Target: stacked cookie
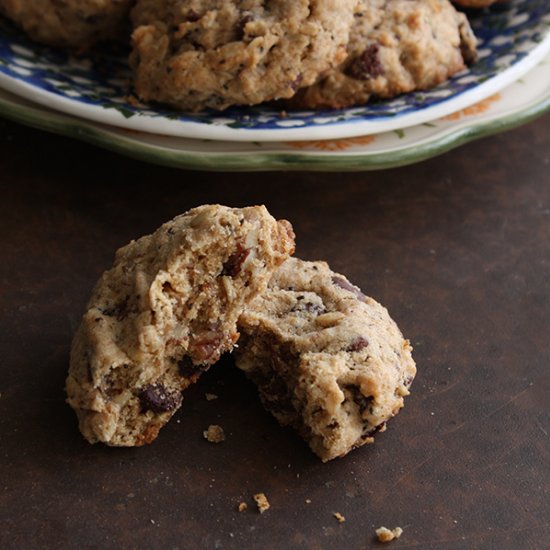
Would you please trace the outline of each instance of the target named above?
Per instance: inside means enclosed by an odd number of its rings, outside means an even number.
[[[367,102],[372,98],[389,98],[399,94],[434,87],[476,60],[476,41],[466,16],[456,10],[448,0],[222,0],[97,0],[56,2],[52,0],[0,0],[0,10],[22,26],[32,38],[50,44],[86,50],[98,41],[120,36],[124,27],[132,27],[130,64],[133,70],[135,93],[142,101],[162,103],[182,110],[199,111],[208,108],[222,110],[233,105],[253,105],[276,100],[285,100],[285,108],[342,108]],[[467,5],[490,0],[458,0]]]
[[[137,446],[150,443],[182,403],[182,392],[239,341],[235,362],[257,385],[263,402],[281,424],[295,427],[317,455],[325,461],[348,453],[351,449],[373,441],[373,437],[402,406],[416,372],[410,346],[384,308],[322,262],[307,262],[290,257],[294,250],[294,234],[288,221],[276,221],[264,207],[233,209],[214,204],[195,208],[160,227],[155,233],[128,244],[117,252],[114,265],[98,281],[73,342],[69,374],[66,385],[69,404],[76,410],[82,435],[92,443],[100,441],[112,446]]]

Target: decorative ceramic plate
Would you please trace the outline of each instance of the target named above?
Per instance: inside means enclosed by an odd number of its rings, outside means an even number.
[[[226,142],[180,138],[147,133],[94,123],[47,109],[0,89],[0,115],[34,127],[77,138],[138,159],[176,167],[206,170],[235,170],[248,171],[271,170],[308,170],[333,171],[372,170],[413,163],[442,153],[471,140],[502,131],[529,121],[550,109],[550,55],[525,76],[500,92],[474,105],[440,119],[413,127],[377,134],[337,140],[268,143],[264,142]]]
[[[131,105],[126,99],[130,90],[130,78],[125,52],[110,50],[98,51],[93,58],[77,60],[63,53],[30,42],[6,21],[0,21],[0,87],[26,99],[78,117],[123,128],[171,136],[237,141],[269,141],[346,138],[380,133],[421,124],[463,109],[496,93],[534,67],[550,50],[550,17],[547,0],[511,0],[495,5],[490,9],[471,12],[472,25],[480,41],[480,59],[471,68],[431,91],[408,94],[393,100],[376,102],[361,107],[335,111],[291,112],[284,118],[270,107],[236,108],[219,113],[215,112],[191,114],[162,109],[141,108]]]

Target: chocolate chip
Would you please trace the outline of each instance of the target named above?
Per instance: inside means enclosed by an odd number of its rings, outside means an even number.
[[[193,10],[189,10],[186,15],[185,17],[185,21],[188,22],[196,22],[202,17],[197,12]]]
[[[380,48],[378,44],[372,44],[366,48],[361,55],[355,58],[348,66],[345,71],[348,76],[358,80],[368,80],[382,75],[384,71],[379,56],[379,50]]]
[[[352,340],[350,344],[347,348],[346,351],[351,352],[355,352],[360,351],[365,348],[369,345],[369,343],[367,339],[363,337],[357,337]]]
[[[374,399],[373,396],[366,396],[361,392],[360,388],[354,385],[348,385],[343,388],[349,393],[349,394],[354,402],[358,407],[362,415],[367,409],[369,409]]]
[[[374,435],[378,432],[382,430],[386,424],[386,422],[382,422],[382,423],[375,427],[365,432],[362,436],[363,440]]]
[[[223,264],[223,268],[221,274],[223,276],[228,276],[233,277],[237,276],[240,272],[243,263],[246,259],[250,253],[250,249],[245,248],[241,245],[238,245],[236,251],[230,255],[227,261]]]
[[[162,413],[176,409],[182,403],[182,397],[180,391],[168,392],[162,384],[158,383],[145,386],[138,395],[142,407],[142,411],[144,412],[149,410],[156,413]]]
[[[189,356],[185,356],[182,360],[178,362],[178,370],[181,376],[188,378],[196,376],[207,370],[208,366],[206,365],[198,365],[194,364]]]
[[[333,284],[343,289],[353,293],[359,300],[364,301],[366,300],[366,296],[363,294],[359,288],[353,285],[346,279],[342,277],[338,276],[333,276],[332,279]]]
[[[163,293],[172,294],[176,293],[175,292],[174,289],[169,281],[165,281],[162,286],[162,289]]]
[[[115,305],[109,308],[104,308],[96,307],[103,315],[110,317],[115,317],[118,321],[122,321],[128,314],[129,296],[126,296],[122,301]]]
[[[250,13],[246,13],[240,20],[237,25],[237,31],[238,39],[241,40],[245,37],[245,28],[248,23],[254,20],[254,15]]]

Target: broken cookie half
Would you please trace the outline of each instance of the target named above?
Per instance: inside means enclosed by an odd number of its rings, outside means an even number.
[[[254,300],[239,319],[240,340],[236,363],[258,387],[262,402],[281,424],[295,427],[317,455],[324,461],[345,455],[352,449],[373,441],[374,433],[385,430],[386,422],[400,410],[416,373],[411,347],[383,306],[366,296],[343,276],[332,272],[325,262],[307,262],[291,257],[277,271],[265,292]]]
[[[275,270],[294,251],[294,235],[288,222],[275,220],[263,206],[235,209],[217,205],[206,205],[194,209],[161,226],[156,232],[131,243],[117,251],[114,264],[98,281],[72,345],[69,375],[66,384],[68,402],[77,413],[81,432],[89,442],[102,442],[116,446],[136,446],[148,443],[155,439],[160,429],[182,404],[181,392],[225,352],[231,350],[238,338],[236,323],[246,304],[263,291]]]

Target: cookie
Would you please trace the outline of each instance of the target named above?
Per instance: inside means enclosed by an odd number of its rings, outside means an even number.
[[[343,276],[332,272],[325,262],[308,262],[291,257],[279,269],[270,282],[267,290],[252,302],[239,319],[240,340],[236,358],[237,365],[258,387],[263,404],[281,424],[293,426],[309,444],[312,450],[324,461],[343,456],[356,447],[372,442],[374,434],[385,429],[386,422],[400,410],[416,372],[409,342],[405,339],[385,308],[371,298],[367,297]]]
[[[137,94],[142,100],[164,103],[181,109],[197,111],[207,108],[222,110],[231,105],[252,105],[271,100],[292,97],[299,88],[313,84],[320,74],[343,61],[353,18],[353,9],[358,0],[231,0],[139,0],[132,13],[135,28],[132,39],[133,49],[130,59],[134,72],[134,83]]]
[[[140,238],[117,251],[113,267],[104,273],[95,287],[72,345],[69,373],[66,384],[68,402],[78,414],[80,430],[90,443],[100,441],[115,446],[137,446],[151,442],[182,403],[181,392],[224,353],[231,350],[238,338],[236,322],[245,305],[265,288],[271,275],[293,250],[293,233],[289,222],[275,220],[264,207],[234,209],[218,205],[207,205],[192,210],[163,225],[151,235]]]
[[[32,39],[44,44],[57,47],[65,47],[82,51],[87,49],[97,42],[115,38],[120,35],[128,22],[129,11],[133,0],[66,0],[62,1],[52,0],[0,0],[0,12],[10,18],[26,32]]]
[[[329,72],[314,85],[301,91],[289,102],[291,107],[318,109],[322,108],[337,109],[365,103],[372,98],[390,98],[403,93],[432,88],[459,72],[476,59],[476,40],[465,15],[459,12],[446,0],[361,0],[355,14],[355,23],[351,32],[347,60],[339,67]]]

